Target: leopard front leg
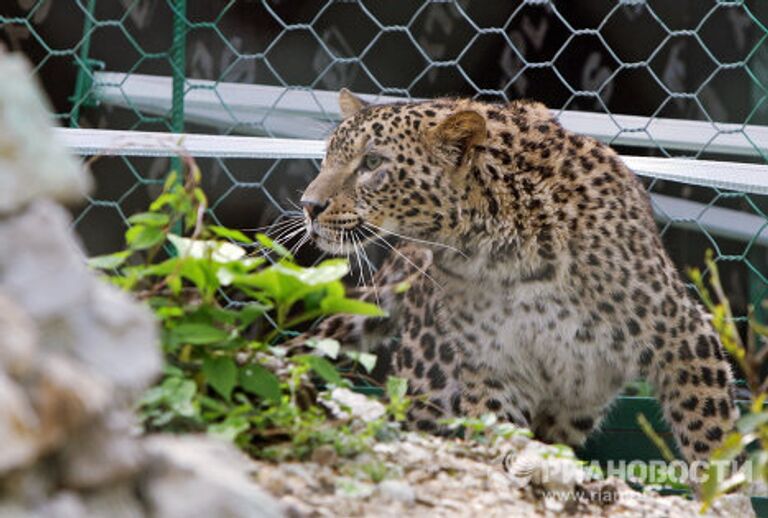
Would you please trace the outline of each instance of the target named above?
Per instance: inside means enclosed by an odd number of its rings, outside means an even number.
[[[461,365],[462,401],[462,413],[469,416],[478,417],[491,412],[501,419],[524,428],[532,428],[533,423],[532,412],[534,405],[533,397],[522,387],[508,379],[495,375],[493,369],[485,368],[474,364],[469,356]]]

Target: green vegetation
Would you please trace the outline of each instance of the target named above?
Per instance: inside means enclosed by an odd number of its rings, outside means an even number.
[[[183,179],[174,173],[168,176],[163,191],[146,212],[130,216],[125,251],[90,259],[91,266],[104,271],[110,281],[148,303],[159,321],[166,365],[160,381],[143,396],[138,412],[147,431],[203,431],[230,439],[253,456],[275,458],[306,458],[317,446],[330,445],[341,456],[366,450],[375,438],[397,433],[408,407],[405,381],[392,378],[387,385],[388,403],[386,414],[369,422],[340,418],[329,410],[332,389],[352,386],[332,360],[344,359],[359,371],[372,370],[376,357],[367,354],[341,355],[339,344],[333,340],[284,342],[285,337],[296,336],[295,328],[330,314],[347,313],[377,316],[384,315],[377,306],[347,297],[341,280],[349,270],[345,260],[330,259],[310,268],[299,267],[286,249],[262,234],[253,239],[242,232],[206,223],[207,200],[199,185],[200,173],[193,161],[187,160],[187,173]]]

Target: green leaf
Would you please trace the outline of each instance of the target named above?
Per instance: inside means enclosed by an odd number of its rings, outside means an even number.
[[[737,421],[737,429],[742,433],[750,433],[765,425],[768,421],[768,412],[762,412],[758,413],[750,413],[743,416]]]
[[[176,343],[186,343],[194,345],[202,345],[215,343],[224,341],[230,338],[229,333],[211,325],[199,323],[183,323],[171,329],[170,334],[172,341]]]
[[[161,386],[163,392],[164,400],[168,403],[172,410],[178,414],[187,417],[193,417],[196,413],[196,409],[192,401],[198,389],[192,380],[177,378],[167,378]]]
[[[165,180],[163,190],[168,191],[179,180],[179,176],[177,171],[173,170],[168,175]]]
[[[122,251],[111,254],[93,257],[88,259],[88,266],[95,269],[113,269],[117,268],[123,264],[131,254],[131,251],[125,250],[127,251]]]
[[[166,192],[162,194],[151,203],[150,208],[149,206],[150,211],[157,211],[165,206],[173,203],[176,197]]]
[[[311,369],[326,382],[332,384],[339,386],[343,386],[344,382],[334,365],[324,358],[319,356],[311,355],[302,355],[294,357],[298,361],[303,362],[310,366]]]
[[[364,367],[369,374],[374,368],[376,364],[377,360],[377,356],[373,354],[356,351],[347,351],[345,354],[352,359],[357,362]]]
[[[401,294],[407,291],[411,288],[411,283],[407,281],[401,281],[395,286],[395,290],[394,290],[396,294]]]
[[[231,394],[237,382],[237,369],[233,360],[228,357],[209,358],[204,359],[203,368],[203,372],[209,385],[225,399],[230,400]]]
[[[392,376],[389,376],[387,380],[386,387],[386,393],[390,400],[399,400],[403,398],[407,394],[408,383],[406,379]]]
[[[254,302],[251,302],[242,307],[238,315],[239,327],[243,328],[249,326],[271,308],[268,306]]]
[[[215,437],[230,441],[234,441],[237,437],[237,436],[249,429],[249,423],[246,417],[240,416],[230,416],[224,422],[213,424],[208,426],[207,430],[209,434]]]
[[[283,275],[294,277],[304,284],[311,286],[323,285],[334,281],[341,280],[349,271],[348,263],[343,259],[333,259],[324,261],[316,267],[311,267],[303,268],[283,263],[274,264],[273,268]]]
[[[341,313],[362,315],[376,317],[384,317],[388,314],[374,304],[358,300],[345,298],[335,298],[326,298],[322,300],[320,306],[324,313],[329,314]]]
[[[147,249],[162,243],[165,239],[165,234],[162,228],[153,226],[137,225],[127,229],[125,236],[128,247],[132,250],[142,250]]]
[[[126,273],[132,273],[136,275],[140,278],[143,278],[150,275],[159,276],[166,276],[176,271],[178,267],[178,262],[181,260],[177,257],[173,257],[156,264],[152,264],[148,266],[140,265],[125,268]]]
[[[261,290],[270,297],[278,301],[284,300],[291,291],[292,286],[287,286],[276,271],[271,267],[262,270],[258,272],[244,275],[235,275],[231,284],[246,292],[250,297],[255,295],[245,288],[257,288]],[[298,288],[298,285],[293,287]]]
[[[291,253],[282,245],[263,234],[257,234],[256,237],[257,240],[261,245],[274,251],[280,256],[287,259],[293,261],[294,259]]]
[[[155,309],[155,312],[157,316],[163,319],[170,319],[183,316],[184,312],[182,308],[178,307],[160,307]]]
[[[320,351],[324,355],[336,360],[340,349],[340,345],[338,341],[334,339],[330,339],[329,338],[317,340],[313,339],[308,341],[306,344]]]
[[[207,279],[205,270],[200,261],[187,258],[182,261],[179,272],[180,275],[191,282],[201,291],[205,291],[207,287]]]
[[[241,231],[220,226],[208,226],[207,228],[219,237],[236,241],[250,244],[254,241],[243,233]]]
[[[181,261],[180,275],[190,281],[205,295],[212,296],[219,286],[219,282],[215,272],[216,264],[209,261],[186,258]]]
[[[140,225],[157,226],[161,227],[169,224],[170,219],[167,214],[154,212],[144,212],[135,214],[128,218],[128,223],[132,225]]]
[[[257,364],[252,364],[244,366],[240,370],[240,384],[245,390],[268,400],[279,402],[281,396],[281,392],[279,380],[273,373],[262,366]]]

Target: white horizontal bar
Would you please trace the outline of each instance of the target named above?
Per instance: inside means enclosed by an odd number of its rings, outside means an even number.
[[[322,140],[311,140],[193,134],[173,134],[158,132],[147,132],[89,129],[73,129],[66,128],[57,130],[64,142],[78,155],[169,156],[184,154],[199,157],[278,159],[282,158],[307,159],[323,159],[325,144]],[[768,166],[755,164],[651,157],[623,156],[624,163],[639,175],[696,185],[757,194],[768,194]]]
[[[768,246],[768,220],[758,215],[715,206],[709,206],[701,203],[669,196],[652,193],[651,198],[655,219],[662,223],[670,223],[675,227],[693,230],[706,230],[708,234],[746,242],[754,240],[757,245]]]
[[[768,194],[768,165],[691,159],[631,156],[621,155],[622,159],[629,168],[639,175],[688,184],[726,190],[757,194]]]
[[[161,132],[149,132],[91,129],[58,128],[56,131],[65,144],[76,154],[84,156],[112,156],[173,157],[181,154],[196,157],[239,158],[256,159],[322,159],[325,153],[325,142],[320,140],[282,139],[276,138],[229,136],[198,134],[173,134]]]
[[[165,133],[88,129],[58,128],[56,133],[74,153],[84,156],[174,156],[185,154],[190,156],[247,159],[323,159],[326,144],[320,140],[309,140],[188,134],[177,135]],[[768,166],[737,163],[625,156],[624,162],[638,174],[671,181],[762,194],[768,194]],[[757,244],[768,245],[768,234],[765,230],[767,221],[763,217],[718,207],[711,207],[695,202],[652,193],[652,202],[657,220],[686,228],[703,228],[712,234],[749,242],[757,234]]]
[[[553,111],[564,127],[573,132],[592,136],[597,139],[615,145],[661,148],[668,150],[686,150],[696,153],[701,152],[727,154],[741,156],[768,156],[768,127],[764,126],[664,118],[576,111]]]
[[[337,92],[305,89],[301,90],[270,86],[188,79],[185,97],[185,116],[188,121],[223,128],[237,126],[236,132],[248,134],[264,134],[300,138],[322,138],[329,132],[332,122],[340,118]],[[552,110],[567,129],[618,145],[650,147],[698,152],[702,151],[743,156],[763,156],[761,152],[768,154],[768,127],[764,126],[587,112]],[[94,96],[105,103],[156,115],[168,114],[171,104],[172,81],[170,77],[108,72],[96,72],[94,84]],[[400,102],[407,100],[401,97],[360,95],[369,102]]]

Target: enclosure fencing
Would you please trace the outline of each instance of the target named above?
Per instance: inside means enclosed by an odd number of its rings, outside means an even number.
[[[323,151],[323,139],[339,118],[335,91],[346,86],[375,102],[457,95],[500,101],[526,97],[546,102],[565,127],[615,145],[629,166],[646,179],[654,210],[666,241],[679,265],[701,265],[704,248],[713,248],[738,312],[744,316],[748,303],[760,308],[768,287],[768,199],[768,103],[767,7],[760,2],[685,0],[670,2],[623,0],[486,2],[481,0],[405,2],[377,1],[271,1],[188,2],[184,0],[69,1],[19,0],[0,16],[0,32],[8,47],[24,51],[34,60],[35,72],[53,97],[55,115],[68,129],[61,130],[64,140],[82,156],[105,156],[93,165],[99,188],[75,217],[75,224],[92,252],[105,252],[116,246],[128,216],[146,204],[171,166],[168,161],[182,148],[201,159],[213,219],[232,226],[257,227],[275,222],[294,209],[291,203],[317,170]]]

